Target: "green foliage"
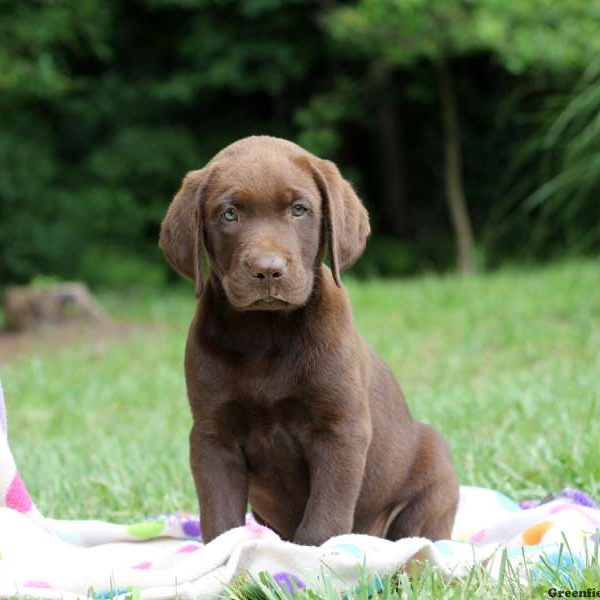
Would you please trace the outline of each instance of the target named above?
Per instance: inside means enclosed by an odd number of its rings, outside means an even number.
[[[370,239],[364,254],[351,272],[358,277],[367,278],[406,276],[416,272],[421,272],[431,270],[443,270],[451,268],[452,243],[449,238],[423,239],[418,242],[407,240],[403,241],[387,235],[380,235]]]
[[[370,241],[365,252],[354,269],[353,273],[360,276],[371,277],[386,277],[392,275],[405,275],[415,271],[417,258],[415,248],[408,243],[399,241],[388,236],[380,236]]]
[[[357,83],[347,78],[338,78],[333,83],[330,89],[325,92],[313,95],[309,100],[306,106],[298,108],[295,114],[295,122],[299,128],[298,143],[315,154],[326,157],[336,157],[343,145],[342,126],[349,120],[362,122],[365,118],[364,109],[361,110],[360,105],[357,101],[360,97],[360,90]]]
[[[442,56],[453,60],[464,150],[465,186],[476,231],[494,263],[519,255],[514,249],[527,245],[534,257],[547,257],[555,246],[556,233],[529,240],[529,226],[540,217],[540,227],[552,216],[553,231],[570,231],[561,247],[592,248],[594,243],[578,244],[594,214],[597,132],[593,77],[574,87],[583,69],[600,51],[599,6],[590,0],[567,2],[480,0],[362,0],[334,5],[306,0],[84,0],[76,1],[0,0],[0,275],[0,287],[12,282],[26,282],[39,273],[99,282],[109,282],[108,265],[88,258],[99,248],[109,248],[112,255],[150,263],[149,271],[167,268],[155,248],[159,222],[185,171],[199,166],[223,146],[248,134],[267,133],[292,138],[319,154],[338,161],[360,191],[374,218],[374,248],[356,274],[389,274],[447,266],[448,221],[441,198],[439,107],[431,67]],[[389,213],[399,209],[382,193],[393,170],[405,173],[407,195],[406,227],[390,222]],[[388,155],[381,117],[382,97],[389,98],[402,157],[382,171]],[[544,168],[518,168],[519,182],[510,180],[508,166],[526,140],[544,154]],[[393,246],[378,234],[396,238],[403,249],[396,258],[387,257]],[[537,111],[542,110],[548,132],[540,148]],[[511,218],[500,225],[502,242],[498,244],[497,213],[507,209]],[[554,111],[555,128],[544,99],[565,99]],[[145,281],[157,281],[159,276],[146,274]],[[114,282],[128,277],[116,272]]]
[[[471,34],[477,47],[494,51],[501,62],[512,72],[521,73],[532,70],[569,73],[585,67],[600,51],[600,38],[597,34],[600,23],[600,5],[593,0],[570,0],[566,2],[548,2],[544,0],[523,0],[519,2],[508,2],[501,0],[479,0],[472,3],[473,10]]]
[[[552,93],[553,109],[522,92],[517,105],[514,93],[499,104],[489,103],[488,118],[496,122],[496,130],[490,129],[489,137],[505,144],[507,154],[499,159],[515,164],[509,154],[519,154],[518,167],[509,186],[505,172],[499,169],[490,174],[497,179],[495,189],[486,190],[483,182],[468,196],[489,207],[482,226],[484,247],[482,253],[491,257],[500,253],[529,258],[598,250],[600,213],[597,198],[600,163],[598,159],[600,96],[598,57],[600,53],[600,5],[591,0],[579,0],[567,3],[550,3],[540,0],[509,2],[502,0],[481,0],[466,2],[455,0],[360,0],[354,4],[332,11],[327,20],[328,28],[340,45],[351,45],[370,62],[374,71],[385,72],[399,66],[406,69],[427,60],[431,63],[487,52],[510,73],[531,76],[537,96],[561,88],[562,99]],[[524,139],[500,139],[497,108],[504,114],[502,128],[518,126]],[[469,148],[471,129],[466,123],[467,151],[482,154],[482,137],[480,133],[476,149]],[[370,270],[386,273],[385,261],[374,260],[374,270],[367,258],[363,264]],[[534,120],[543,114],[544,127],[522,126],[525,119]],[[466,155],[467,189],[472,190],[468,169],[477,159]],[[573,80],[587,67],[583,80],[571,92]],[[473,118],[464,109],[464,100],[458,105],[463,120]],[[403,253],[399,252],[396,270],[400,273]],[[423,258],[425,248],[421,244],[417,252]],[[493,151],[497,161],[499,152],[496,146]],[[476,220],[481,209],[474,208]],[[486,161],[480,161],[479,173]]]
[[[80,263],[80,272],[92,286],[103,287],[142,288],[161,287],[166,282],[166,273],[161,263],[151,257],[143,257],[130,253],[126,253],[118,246],[111,247],[104,244],[101,246],[92,245],[84,250]],[[156,256],[160,253],[156,247]]]
[[[60,279],[58,277],[54,276],[36,275],[31,281],[31,285],[33,289],[42,290],[51,288],[55,286],[60,283]]]
[[[420,58],[435,60],[474,51],[493,51],[512,72],[520,72],[543,67],[551,71],[564,71],[580,68],[600,51],[600,39],[597,34],[600,23],[600,6],[593,0],[579,0],[549,3],[545,0],[523,0],[519,2],[500,0],[360,0],[356,4],[340,8],[331,15],[329,24],[334,35],[338,40],[348,43],[352,40],[354,46],[377,60],[393,64],[409,64]]]
[[[525,228],[529,231],[528,244],[519,250],[519,255],[528,258],[543,255],[553,257],[573,253],[594,253],[600,246],[600,204],[597,199],[600,192],[600,63],[595,61],[586,70],[571,93],[554,95],[545,102],[544,109],[539,114],[539,123],[514,160],[511,175],[512,186],[495,217],[493,229],[496,234],[495,245],[509,244],[515,228]]]
[[[18,3],[3,2],[0,53],[0,113],[12,116],[0,123],[0,282],[27,281],[38,272],[69,277],[83,277],[93,282],[123,281],[123,269],[109,277],[109,263],[117,268],[120,261],[90,261],[90,248],[108,247],[130,261],[153,261],[166,271],[156,245],[158,226],[169,200],[187,170],[198,167],[222,146],[239,136],[262,130],[286,134],[286,95],[292,85],[302,79],[318,48],[309,41],[319,36],[303,1],[287,3],[284,11],[280,2],[261,0],[228,3],[142,0],[127,6],[117,1],[45,2],[29,1]],[[281,117],[273,123],[263,104],[283,107]],[[293,42],[289,33],[299,30],[307,34]],[[243,109],[237,99],[227,100],[229,93],[243,99]]]
[[[1,0],[0,41],[0,90],[3,94],[13,94],[22,99],[57,99],[74,86],[69,67],[69,54],[74,53],[99,59],[108,58],[110,50],[105,37],[109,27],[111,14],[110,4],[91,0],[81,0],[70,2],[24,0],[16,3],[9,0]]]
[[[437,60],[442,56],[469,49],[473,43],[470,35],[472,10],[469,4],[455,0],[360,0],[356,5],[342,8],[333,14],[329,22],[333,35],[342,42],[349,43],[352,39],[355,46],[381,62],[391,64],[410,64],[421,58]]]
[[[539,186],[522,204],[522,211],[528,214],[537,213],[531,242],[540,248],[558,236],[562,238],[564,250],[579,251],[598,247],[600,240],[600,204],[597,197],[600,192],[600,62],[596,62],[587,71],[573,93],[548,124],[541,138],[537,139],[541,160]]]

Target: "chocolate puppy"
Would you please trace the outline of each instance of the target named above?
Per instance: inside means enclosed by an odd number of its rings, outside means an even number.
[[[334,535],[356,532],[394,539],[420,535],[432,539],[449,538],[457,506],[458,482],[444,440],[433,428],[412,419],[400,390],[389,369],[356,331],[348,294],[339,275],[362,254],[370,230],[367,212],[353,190],[332,162],[322,160],[289,141],[265,136],[244,138],[221,151],[202,169],[187,174],[162,223],[160,245],[169,263],[180,273],[194,281],[199,302],[189,332],[185,356],[186,383],[193,417],[191,436],[191,465],[201,509],[203,534],[206,543],[231,528],[243,525],[248,501],[258,519],[289,541],[316,546]],[[210,264],[210,274],[205,282],[203,268],[205,256]]]

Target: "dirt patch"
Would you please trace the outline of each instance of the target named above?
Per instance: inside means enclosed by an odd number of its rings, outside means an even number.
[[[82,343],[100,350],[108,340],[128,339],[135,333],[143,329],[141,325],[117,323],[112,321],[104,324],[94,324],[75,322],[66,323],[41,327],[33,331],[21,332],[0,332],[0,365],[5,364],[25,355],[52,353],[65,346]]]
[[[0,331],[0,364],[5,364],[21,356],[29,354],[39,355],[55,351],[69,345],[81,344],[101,350],[109,340],[121,339],[129,336],[141,326],[119,323],[113,320],[98,303],[84,284],[80,282],[69,282],[40,287],[32,286],[13,286],[5,289],[2,298],[2,310],[6,328]]]

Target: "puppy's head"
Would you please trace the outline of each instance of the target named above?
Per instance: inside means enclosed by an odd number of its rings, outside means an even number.
[[[207,254],[212,270],[219,279],[231,305],[240,310],[289,310],[303,305],[311,294],[315,270],[328,253],[335,282],[340,285],[340,271],[353,264],[362,253],[370,230],[367,212],[349,184],[341,175],[333,163],[319,159],[289,141],[264,136],[241,139],[219,153],[202,169],[188,173],[170,206],[161,228],[160,245],[169,263],[181,274],[195,281],[197,296],[201,295],[204,287],[203,256]]]

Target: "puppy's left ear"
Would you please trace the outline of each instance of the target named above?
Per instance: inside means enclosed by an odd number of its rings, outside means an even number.
[[[204,237],[202,212],[202,200],[208,185],[209,168],[189,172],[185,177],[179,190],[173,199],[161,226],[159,245],[171,266],[182,275],[194,281],[196,290],[196,296],[200,297],[204,288],[204,275],[203,271],[204,253]]]
[[[337,286],[341,287],[341,278],[340,273],[354,264],[363,253],[370,230],[369,215],[350,183],[342,177],[338,168],[333,162],[315,157],[311,157],[308,161],[322,198],[322,208],[325,237],[333,276]]]

